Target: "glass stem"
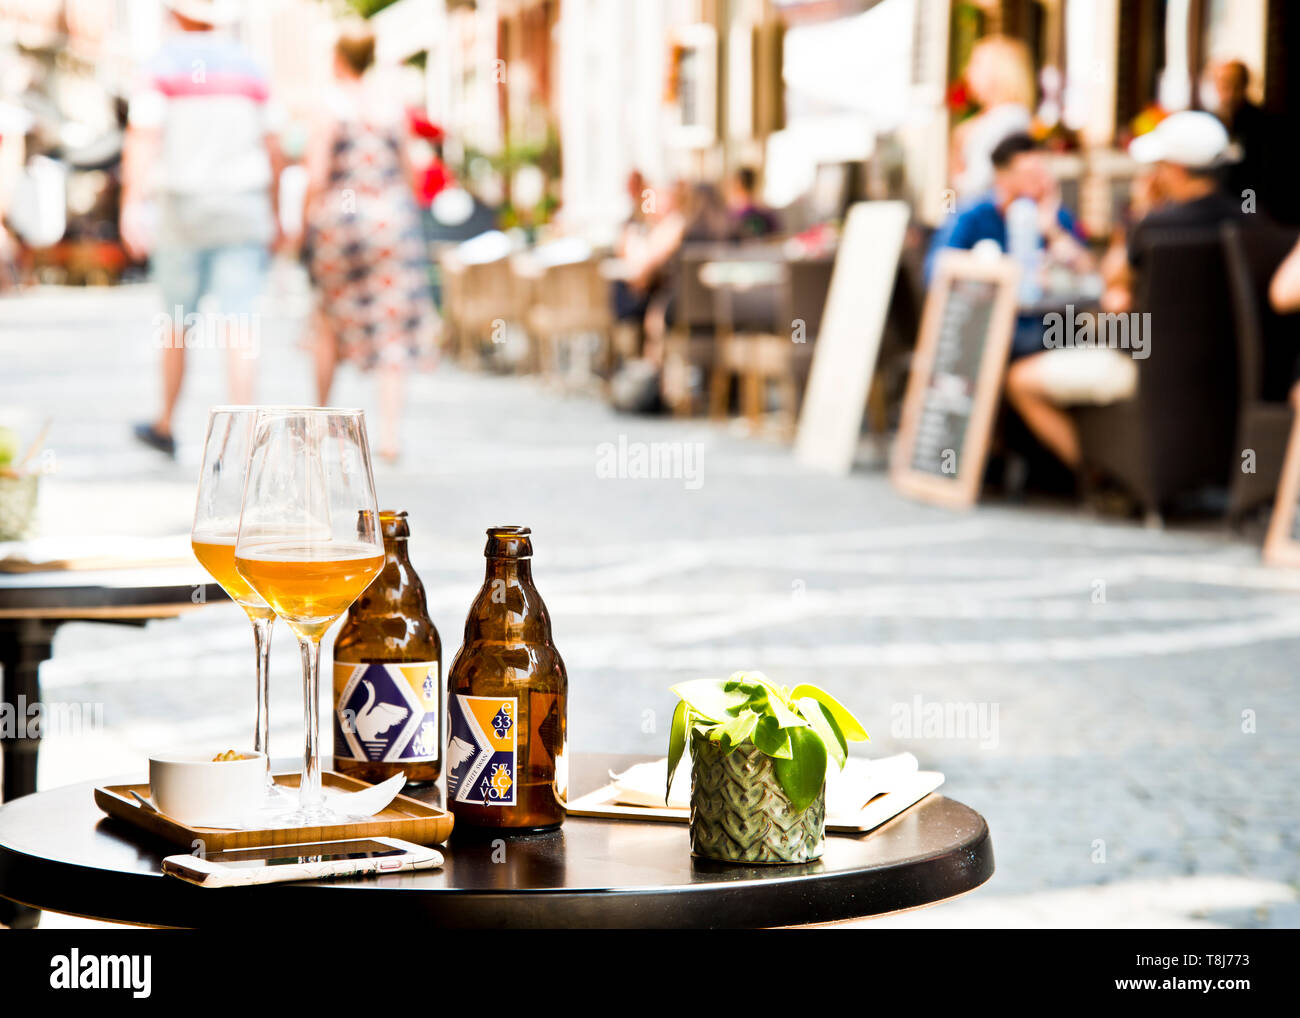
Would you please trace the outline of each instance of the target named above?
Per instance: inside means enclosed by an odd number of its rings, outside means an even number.
[[[257,659],[256,674],[256,716],[253,749],[266,755],[266,782],[269,787],[272,783],[269,746],[269,653],[274,620],[274,616],[269,617],[255,617],[251,619],[254,635]]]
[[[321,781],[321,771],[319,751],[319,661],[320,653],[319,638],[299,636],[304,686],[304,720],[305,740],[304,759],[300,785],[300,808],[311,811],[321,806],[324,800]]]

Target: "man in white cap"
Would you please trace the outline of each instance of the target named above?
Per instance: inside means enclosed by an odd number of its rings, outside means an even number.
[[[1236,161],[1236,152],[1221,121],[1208,112],[1185,111],[1171,114],[1152,131],[1133,140],[1128,151],[1135,160],[1150,167],[1137,183],[1138,205],[1147,210],[1128,236],[1126,261],[1103,265],[1108,277],[1105,310],[1118,312],[1130,310],[1133,274],[1141,265],[1145,246],[1144,235],[1152,229],[1183,228],[1214,228],[1242,214],[1241,202],[1221,192],[1220,176],[1224,168]]]
[[[252,403],[252,364],[257,355],[255,313],[268,271],[270,248],[279,238],[276,192],[280,156],[269,113],[269,88],[264,72],[238,42],[222,30],[239,13],[231,0],[165,0],[178,29],[144,67],[139,86],[131,96],[124,154],[121,235],[128,250],[136,259],[148,255],[165,304],[165,324],[155,324],[155,343],[162,349],[162,410],[152,421],[135,426],[138,440],[168,455],[175,455],[172,422],[185,371],[186,347],[224,346],[228,356],[231,402]]]

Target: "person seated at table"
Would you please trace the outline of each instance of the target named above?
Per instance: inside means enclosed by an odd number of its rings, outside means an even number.
[[[1227,194],[1242,199],[1251,193],[1262,211],[1274,217],[1292,203],[1284,192],[1288,183],[1285,179],[1288,164],[1285,129],[1269,113],[1248,98],[1250,77],[1248,67],[1239,59],[1217,61],[1209,70],[1211,112],[1221,120],[1233,141],[1241,150],[1241,160],[1226,170],[1224,183]]]
[[[991,35],[978,40],[972,48],[963,78],[971,98],[980,106],[980,112],[959,124],[952,132],[950,162],[955,190],[962,199],[971,200],[987,193],[997,172],[991,155],[1000,142],[1011,135],[1027,132],[1031,126],[1035,101],[1035,81],[1031,55],[1024,41],[1003,35]]]
[[[728,180],[726,198],[731,220],[733,236],[737,241],[768,236],[779,232],[779,223],[776,214],[760,202],[757,196],[757,172],[751,167],[745,166],[734,172]]]
[[[1134,273],[1141,268],[1146,231],[1172,228],[1213,229],[1242,215],[1241,202],[1223,193],[1219,184],[1221,171],[1235,160],[1227,131],[1217,117],[1201,111],[1184,111],[1170,115],[1153,130],[1130,143],[1129,153],[1135,161],[1148,167],[1134,182],[1134,212],[1139,218],[1125,242],[1116,242],[1101,263],[1106,288],[1101,305],[1106,312],[1125,312],[1131,310]]]
[[[1239,207],[1218,191],[1216,174],[1230,154],[1228,135],[1216,117],[1202,112],[1187,111],[1174,114],[1130,145],[1130,154],[1138,161],[1152,167],[1135,190],[1145,213],[1133,228],[1121,260],[1109,252],[1102,265],[1105,286],[1101,310],[1112,314],[1131,311],[1133,275],[1143,267],[1145,234],[1150,230],[1169,227],[1212,228],[1239,214]],[[1081,457],[1077,430],[1066,408],[1082,404],[1103,405],[1127,398],[1136,390],[1137,369],[1127,352],[1106,347],[1052,349],[1013,361],[1006,379],[1007,398],[1034,434],[1066,465],[1077,470]]]
[[[626,183],[629,212],[621,227],[614,246],[614,252],[617,258],[630,265],[636,265],[644,253],[651,228],[651,221],[654,208],[654,191],[648,187],[642,172],[634,168],[629,173]],[[621,322],[635,322],[638,327],[644,318],[652,290],[639,280],[616,279],[611,289],[614,317]]]
[[[1017,318],[1006,382],[1007,398],[1033,434],[1070,468],[1079,465],[1078,439],[1071,419],[1061,407],[1079,403],[1109,403],[1132,393],[1137,374],[1131,360],[1123,352],[1101,348],[1048,347],[1048,329],[1041,314],[1022,312]],[[992,152],[995,171],[992,194],[960,211],[950,228],[938,233],[925,267],[928,280],[941,249],[949,248],[969,249],[982,242],[994,242],[1005,251],[1008,243],[1006,213],[1013,200],[1028,199],[1038,207],[1041,239],[1048,262],[1065,266],[1077,275],[1095,271],[1095,260],[1083,245],[1082,236],[1069,213],[1060,206],[1059,190],[1048,169],[1040,147],[1028,135],[1016,134],[1004,139]]]
[[[1049,262],[1065,266],[1078,274],[1094,270],[1093,258],[1084,245],[1082,233],[1070,214],[1061,204],[1059,188],[1050,173],[1040,146],[1027,133],[1012,134],[997,145],[992,155],[995,172],[992,191],[958,209],[952,220],[936,230],[925,260],[924,275],[927,286],[931,280],[941,251],[947,248],[969,250],[983,243],[993,242],[1004,252],[1008,250],[1007,210],[1016,200],[1029,199],[1037,207],[1040,238]],[[1042,349],[1042,324],[1035,315],[1021,315],[1013,344],[1013,356],[1022,356]]]
[[[680,181],[675,187],[667,211],[651,229],[641,256],[632,266],[630,284],[636,288],[652,291],[645,317],[645,357],[657,366],[662,366],[666,333],[673,323],[677,286],[677,262],[684,244],[723,241],[729,236],[730,228],[725,205],[716,187],[705,183],[688,184]]]

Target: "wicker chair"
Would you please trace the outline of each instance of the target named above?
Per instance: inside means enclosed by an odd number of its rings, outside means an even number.
[[[1222,241],[1217,229],[1166,229],[1147,234],[1143,268],[1135,296],[1135,309],[1152,314],[1147,358],[1138,360],[1138,386],[1134,397],[1111,405],[1075,407],[1072,413],[1078,427],[1084,466],[1098,469],[1121,483],[1137,500],[1151,521],[1157,521],[1175,497],[1208,487],[1228,488],[1235,462],[1238,402],[1237,357]]]
[[[533,283],[531,299],[524,318],[525,326],[534,344],[534,361],[544,378],[555,381],[559,376],[562,344],[587,336],[598,336],[600,345],[595,361],[597,372],[607,374],[611,368],[613,323],[607,282],[601,274],[599,263],[595,258],[582,261],[547,266]]]
[[[1252,226],[1234,223],[1224,225],[1222,233],[1237,341],[1239,394],[1236,451],[1238,459],[1230,487],[1228,516],[1235,524],[1256,507],[1271,501],[1276,491],[1294,414],[1286,399],[1300,349],[1296,341],[1296,319],[1275,314],[1268,302],[1268,286],[1279,265],[1296,243],[1297,231],[1268,223]],[[1253,453],[1253,471],[1245,469],[1247,449]]]

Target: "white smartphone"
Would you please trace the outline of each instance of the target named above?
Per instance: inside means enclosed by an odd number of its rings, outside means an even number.
[[[393,838],[369,838],[227,850],[206,856],[178,855],[166,857],[161,865],[164,873],[204,887],[227,887],[429,869],[441,866],[444,860],[442,854],[434,849]]]

